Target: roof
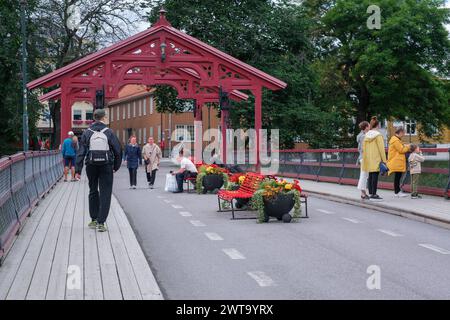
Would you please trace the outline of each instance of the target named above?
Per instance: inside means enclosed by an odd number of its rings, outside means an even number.
[[[148,29],[110,46],[96,52],[56,70],[44,76],[29,82],[26,87],[31,90],[43,86],[50,85],[52,81],[64,76],[71,72],[84,67],[84,66],[101,59],[121,49],[163,30],[172,35],[180,38],[192,44],[216,57],[221,59],[237,67],[262,80],[275,89],[282,89],[286,87],[286,83],[237,59],[207,44],[172,27],[162,15],[158,22]]]

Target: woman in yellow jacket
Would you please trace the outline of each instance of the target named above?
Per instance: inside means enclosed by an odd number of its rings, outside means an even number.
[[[379,122],[376,117],[372,117],[370,122],[370,126],[371,130],[366,133],[363,143],[363,153],[362,170],[369,173],[368,183],[368,187],[370,196],[370,200],[383,200],[377,193],[378,179],[380,171],[380,162],[386,162],[386,155],[385,150],[384,139],[379,130]]]
[[[404,127],[400,127],[395,130],[395,135],[390,139],[389,143],[388,156],[388,160],[387,165],[389,169],[389,175],[395,173],[394,180],[394,189],[396,197],[403,197],[407,196],[405,193],[401,192],[400,183],[402,175],[407,171],[406,162],[406,153],[408,153],[410,149],[409,145],[404,145],[401,139],[405,134]]]

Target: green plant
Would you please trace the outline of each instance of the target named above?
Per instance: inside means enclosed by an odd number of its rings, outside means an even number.
[[[259,189],[255,192],[251,199],[251,207],[258,212],[257,215],[257,223],[263,223],[265,219],[264,200],[269,200],[274,199],[277,195],[281,193],[288,194],[292,194],[294,199],[294,211],[292,217],[293,221],[297,221],[301,214],[301,189],[298,184],[298,181],[294,181],[294,183],[288,183],[284,180],[277,180],[269,179],[271,180],[266,180],[261,184]]]

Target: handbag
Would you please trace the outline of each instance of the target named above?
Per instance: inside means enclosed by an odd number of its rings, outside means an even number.
[[[380,163],[380,174],[384,176],[389,170],[389,169],[386,164],[387,163],[381,162]]]
[[[165,191],[168,192],[174,192],[178,191],[178,185],[175,176],[169,173],[170,174],[166,174]]]

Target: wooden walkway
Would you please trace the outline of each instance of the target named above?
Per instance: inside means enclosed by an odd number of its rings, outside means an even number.
[[[81,181],[74,183],[60,182],[34,210],[16,239],[0,270],[0,300],[12,299],[89,300],[119,300],[164,299],[126,216],[115,197],[113,197],[111,209],[107,222],[109,232],[101,233],[86,227],[90,220],[88,210],[88,189],[86,176]]]

